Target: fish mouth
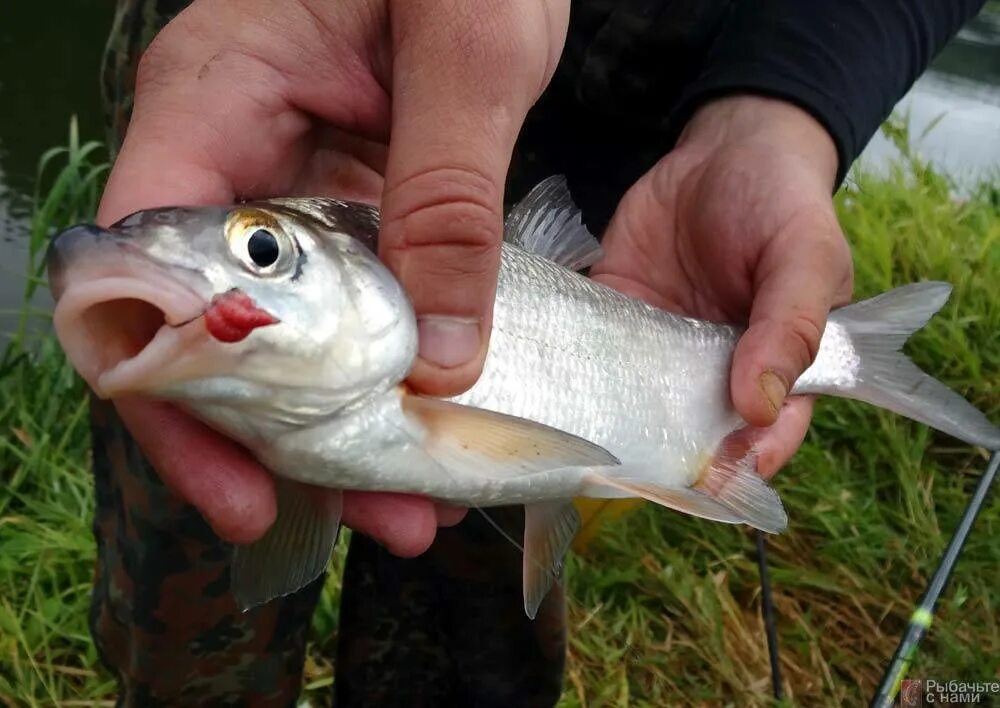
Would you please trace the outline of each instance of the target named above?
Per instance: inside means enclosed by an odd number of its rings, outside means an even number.
[[[54,314],[54,325],[67,357],[99,397],[105,398],[152,389],[176,377],[176,364],[186,348],[207,337],[199,321],[206,307],[205,302],[180,289],[169,293],[154,289],[151,281],[125,278],[107,278],[68,288]]]
[[[126,244],[115,242],[100,249],[99,257],[54,259],[50,251],[50,277],[56,302],[53,319],[56,334],[69,361],[99,397],[107,398],[136,393],[150,393],[190,372],[189,363],[195,350],[208,339],[202,319],[210,300],[197,292],[209,286],[200,274],[184,271],[184,278],[196,281],[189,284]]]

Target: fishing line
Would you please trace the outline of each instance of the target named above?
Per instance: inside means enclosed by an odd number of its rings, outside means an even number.
[[[540,568],[542,568],[541,564],[537,563],[534,559],[527,555],[523,545],[519,543],[512,537],[480,506],[474,505],[473,507],[493,528],[497,530],[499,534],[516,547],[519,551],[533,562]]]

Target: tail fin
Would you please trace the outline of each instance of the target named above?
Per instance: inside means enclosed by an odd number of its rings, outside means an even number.
[[[907,339],[924,325],[947,302],[952,286],[941,282],[923,282],[904,286],[832,312],[815,361],[794,386],[793,393],[820,393],[860,400],[895,412],[944,432],[968,443],[1000,451],[1000,430],[966,400],[917,367],[901,350]]]

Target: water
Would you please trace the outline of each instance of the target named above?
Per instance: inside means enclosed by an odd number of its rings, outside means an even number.
[[[47,148],[65,143],[71,114],[78,116],[82,140],[104,139],[99,93],[99,65],[113,10],[113,0],[60,0],[56,3],[6,0],[0,10],[0,259],[0,332],[10,332],[14,319],[8,311],[21,301],[30,205],[38,158]],[[1000,14],[984,14],[973,20],[939,57],[898,106],[909,112],[913,136],[918,136],[942,114],[946,114],[931,131],[916,143],[920,152],[959,180],[970,180],[983,171],[1000,168]],[[896,151],[888,141],[877,134],[861,156],[860,164],[880,170]]]
[[[16,319],[8,310],[21,303],[27,248],[28,218],[39,156],[50,147],[66,144],[71,115],[77,114],[82,136],[86,139],[104,139],[99,93],[99,70],[102,52],[113,14],[113,0],[59,0],[55,3],[26,0],[0,0],[0,332],[10,332]]]
[[[1000,14],[983,14],[972,20],[939,55],[928,72],[923,75],[897,106],[897,111],[908,114],[911,132],[918,152],[961,184],[973,181],[978,177],[1000,170]],[[888,160],[898,155],[893,145],[878,133],[859,158],[859,164],[877,171],[884,168]]]

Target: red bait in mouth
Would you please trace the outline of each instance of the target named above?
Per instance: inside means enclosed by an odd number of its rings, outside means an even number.
[[[204,315],[206,328],[210,335],[221,342],[234,343],[243,340],[256,328],[279,323],[279,319],[257,306],[253,299],[239,289],[233,289],[214,297]]]

